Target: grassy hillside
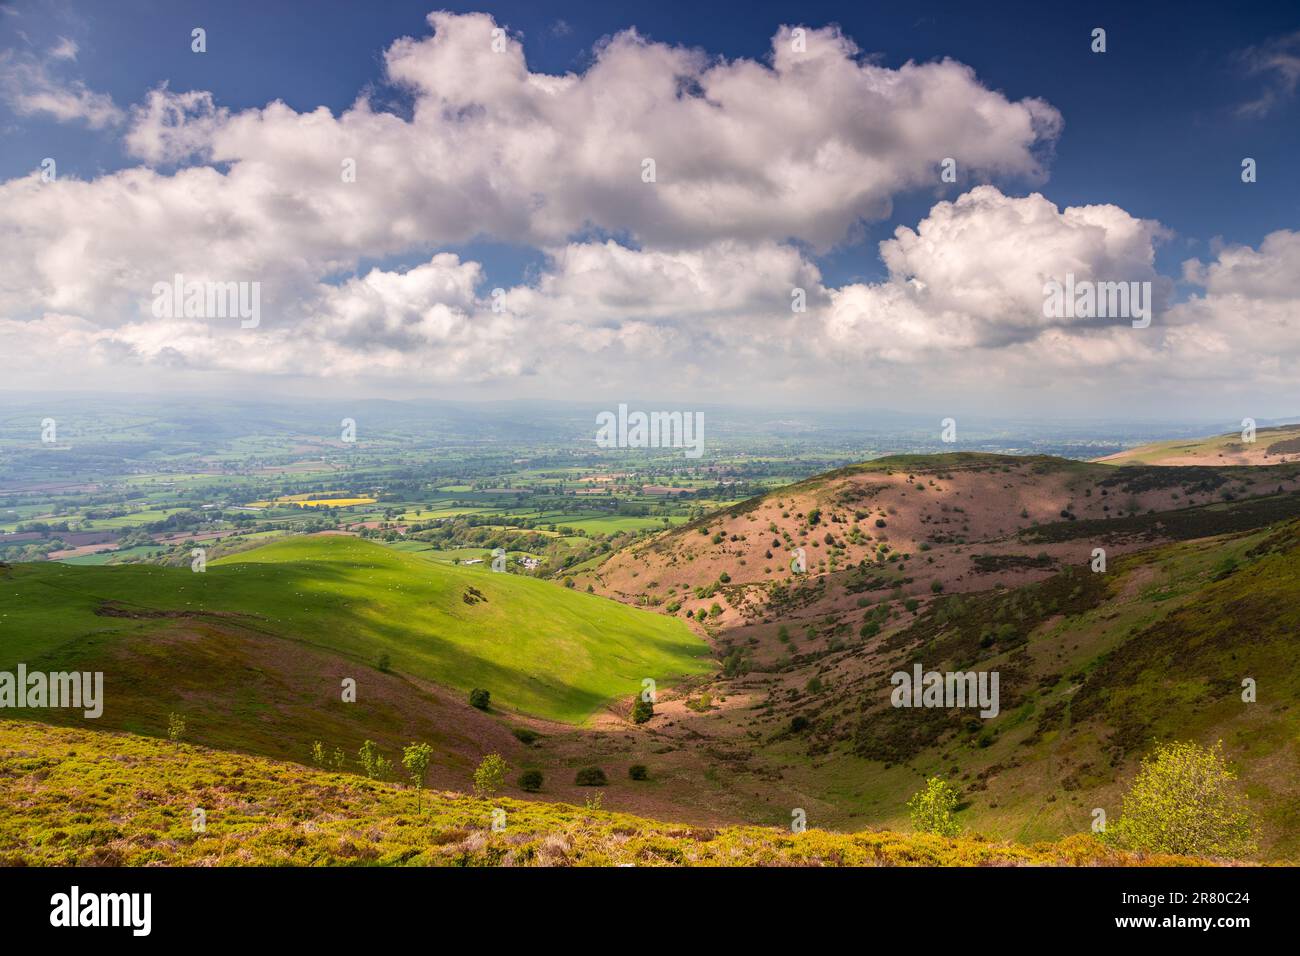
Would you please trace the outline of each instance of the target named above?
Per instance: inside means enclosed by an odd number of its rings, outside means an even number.
[[[440,564],[349,536],[295,537],[213,562],[204,573],[153,566],[71,567],[55,564],[23,564],[0,569],[0,668],[11,669],[18,662],[49,669],[71,668],[127,639],[147,649],[143,635],[183,626],[219,632],[240,629],[303,643],[371,668],[385,655],[393,672],[464,691],[476,686],[490,689],[495,704],[560,721],[581,722],[612,698],[635,694],[646,676],[662,683],[708,668],[707,647],[680,622],[540,580]],[[113,673],[108,673],[108,707],[112,707]]]
[[[750,819],[779,820],[783,807],[802,805],[823,826],[902,826],[906,800],[933,774],[961,789],[965,823],[997,838],[1025,841],[1057,838],[1085,827],[1097,807],[1113,816],[1142,756],[1159,742],[1189,739],[1208,746],[1220,740],[1258,816],[1264,858],[1292,858],[1299,848],[1300,660],[1294,650],[1300,603],[1300,502],[1296,464],[1249,467],[1107,465],[1037,457],[958,455],[896,458],[843,469],[763,496],[625,550],[580,580],[631,603],[647,603],[668,613],[701,615],[724,663],[724,676],[696,684],[646,727],[678,747],[668,758],[682,777],[708,770],[713,787]],[[939,670],[999,670],[1002,712],[988,721],[956,709],[893,709],[889,675],[918,663]],[[786,563],[796,547],[807,555],[807,574],[792,574]],[[1108,552],[1105,573],[1090,570],[1093,547]],[[1241,700],[1242,680],[1258,681],[1258,702]]]
[[[1114,464],[1178,465],[1214,464],[1251,465],[1300,461],[1300,425],[1284,425],[1257,429],[1255,442],[1244,443],[1240,431],[1204,438],[1163,441],[1137,447],[1098,460]]]
[[[602,865],[1182,865],[1206,862],[1176,857],[1138,856],[1108,849],[1088,835],[1032,846],[885,832],[834,834],[812,829],[800,834],[754,826],[711,829],[684,826],[567,805],[478,798],[447,792],[425,793],[418,811],[414,789],[272,761],[134,736],[0,720],[0,865],[434,865],[459,866]],[[504,832],[490,828],[494,808],[507,812]],[[194,808],[205,811],[206,831],[193,831]]]

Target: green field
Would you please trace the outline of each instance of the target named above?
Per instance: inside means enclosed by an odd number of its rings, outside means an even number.
[[[706,646],[680,622],[534,578],[447,565],[348,536],[294,537],[210,563],[206,573],[154,566],[73,567],[62,564],[20,564],[4,570],[0,605],[0,667],[23,662],[68,663],[82,639],[102,640],[133,632],[143,620],[158,628],[168,620],[148,618],[149,611],[239,615],[257,628],[373,665],[386,654],[394,671],[466,691],[475,686],[490,689],[495,704],[562,721],[580,723],[611,699],[637,693],[645,676],[662,683],[710,668]],[[95,613],[108,601],[136,617],[108,617]]]

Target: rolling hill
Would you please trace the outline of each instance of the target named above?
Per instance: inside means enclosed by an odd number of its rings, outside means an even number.
[[[419,809],[414,788],[142,737],[3,720],[0,729],[0,866],[253,865],[608,866],[731,865],[1184,865],[1208,862],[1179,856],[1138,855],[1110,849],[1088,835],[1036,846],[885,832],[838,834],[812,829],[799,834],[762,827],[697,828],[563,804],[502,798],[484,799],[448,792],[424,792]],[[492,829],[493,810],[505,811],[504,830]],[[204,830],[194,830],[194,809],[204,810]]]
[[[1254,442],[1244,442],[1240,431],[1201,439],[1164,441],[1136,447],[1097,460],[1110,464],[1185,465],[1259,465],[1300,462],[1300,425],[1292,424],[1257,429]]]
[[[1300,853],[1300,655],[1294,653],[1300,603],[1300,464],[1242,467],[1112,465],[1047,458],[963,454],[890,458],[821,475],[648,538],[573,576],[576,587],[446,564],[345,536],[298,537],[214,561],[205,574],[157,567],[76,568],[47,564],[0,568],[0,665],[105,670],[112,704],[95,728],[161,736],[171,712],[186,714],[194,743],[303,762],[313,740],[354,753],[363,738],[376,740],[391,757],[413,739],[434,744],[433,786],[465,790],[475,762],[490,750],[546,777],[541,799],[579,801],[588,793],[573,778],[579,767],[603,767],[608,808],[689,827],[788,826],[793,807],[805,811],[813,829],[907,828],[906,800],[933,775],[961,790],[960,820],[969,830],[1016,846],[1058,840],[1087,830],[1097,808],[1113,815],[1141,757],[1158,741],[1221,741],[1258,814],[1262,858],[1289,859]],[[983,721],[965,710],[892,708],[890,675],[913,667],[1000,672],[999,715]],[[627,702],[647,675],[660,683],[654,716],[642,726],[628,721]],[[509,715],[468,708],[463,691],[487,686]],[[343,676],[358,676],[362,706],[337,700]],[[786,561],[794,548],[804,548],[807,569],[794,574]],[[23,716],[88,726],[48,710]],[[1258,684],[1257,701],[1241,697],[1247,677]],[[1098,547],[1107,551],[1104,571],[1089,566]],[[637,763],[649,768],[647,781],[628,779]]]
[[[364,739],[373,739],[390,753],[414,739],[430,742],[438,753],[432,780],[446,786],[465,786],[478,759],[491,750],[513,756],[524,749],[502,717],[546,731],[582,723],[611,698],[631,697],[648,675],[665,684],[708,667],[707,647],[681,623],[539,580],[441,564],[347,536],[296,537],[213,562],[204,573],[156,566],[74,567],[51,563],[0,566],[0,669],[103,671],[106,685],[104,715],[94,722],[62,709],[13,711],[35,719],[165,735],[171,712],[187,717],[191,739],[213,746],[304,761],[316,739],[352,754]],[[492,714],[469,707],[466,691],[481,686],[492,692]],[[356,703],[342,701],[341,681],[357,680]]]
[[[1097,807],[1113,814],[1141,756],[1158,740],[1223,741],[1260,813],[1266,854],[1294,855],[1300,847],[1300,785],[1293,768],[1300,763],[1300,665],[1293,618],[1300,601],[1300,509],[1296,465],[1243,468],[1115,466],[1057,460],[963,455],[881,460],[810,479],[639,544],[578,578],[622,600],[693,617],[712,639],[725,673],[685,687],[647,728],[678,748],[670,757],[687,777],[696,751],[706,752],[719,806],[748,795],[742,814],[773,821],[785,806],[804,806],[811,818],[839,828],[905,825],[904,803],[928,776],[941,775],[963,788],[967,823],[1004,840],[1051,839],[1083,828]],[[970,711],[890,707],[890,675],[918,663],[937,670],[999,670],[1002,711],[994,719],[972,719]],[[793,548],[804,547],[808,571],[795,575],[783,564]],[[1241,700],[1246,677],[1261,687],[1256,703]],[[1090,560],[1098,546],[1106,550],[1107,568],[1094,574]]]

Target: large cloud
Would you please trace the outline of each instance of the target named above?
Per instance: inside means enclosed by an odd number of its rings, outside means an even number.
[[[915,229],[899,226],[893,239],[881,243],[881,255],[890,272],[887,282],[852,285],[834,291],[827,326],[828,337],[838,347],[902,362],[957,348],[996,347],[1033,340],[1051,328],[1103,324],[1076,318],[1048,319],[1043,313],[1045,282],[1072,274],[1079,280],[1151,282],[1162,300],[1168,286],[1154,272],[1155,243],[1166,233],[1158,223],[1139,219],[1113,205],[1072,207],[1061,210],[1037,192],[1023,198],[1008,197],[992,186],[977,187],[954,201],[938,203]]]
[[[134,110],[126,144],[150,166],[117,172],[89,182],[17,180],[0,185],[0,200],[23,242],[6,244],[0,307],[7,311],[72,310],[109,323],[159,275],[204,273],[231,280],[259,276],[289,299],[307,281],[369,259],[483,238],[551,246],[595,229],[661,249],[699,248],[724,240],[758,243],[796,238],[822,248],[845,238],[860,219],[884,216],[897,191],[936,183],[940,160],[954,156],[966,175],[1041,176],[1038,151],[1050,148],[1061,123],[1055,109],[1037,100],[1014,102],[981,86],[970,69],[952,61],[888,68],[861,61],[853,44],[834,29],[808,31],[805,53],[794,53],[789,28],[776,33],[771,63],[715,60],[696,50],[649,42],[630,30],[605,41],[584,73],[555,76],[530,72],[515,39],[495,53],[492,18],[435,12],[432,37],[397,40],[384,58],[389,78],[414,96],[410,119],[374,109],[365,97],[337,117],[325,108],[302,114],[277,101],[264,108],[230,113],[203,92],[156,89]],[[643,182],[642,162],[654,158],[658,181]],[[355,181],[344,181],[344,164],[355,163]]]

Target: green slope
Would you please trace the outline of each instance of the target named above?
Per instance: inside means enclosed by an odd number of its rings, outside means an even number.
[[[76,666],[78,650],[152,626],[163,627],[179,612],[218,624],[222,621],[305,642],[371,665],[387,654],[392,670],[459,689],[488,687],[495,704],[562,721],[581,722],[612,698],[637,692],[646,676],[662,683],[709,668],[706,646],[679,621],[530,578],[439,564],[349,536],[296,537],[210,563],[205,573],[151,566],[71,567],[54,564],[15,565],[0,571],[0,670],[19,663]]]
[[[996,589],[942,599],[886,639],[885,646],[898,654],[882,671],[918,660],[935,669],[999,670],[1001,677],[1001,714],[987,721],[972,721],[963,711],[893,709],[877,694],[874,709],[852,708],[845,716],[857,722],[852,744],[860,757],[908,771],[905,776],[872,775],[876,806],[898,807],[919,778],[940,773],[967,788],[966,822],[991,836],[1021,840],[1050,839],[1078,828],[1096,806],[1115,814],[1140,758],[1159,742],[1191,739],[1209,747],[1220,740],[1257,817],[1264,859],[1291,858],[1300,846],[1300,653],[1300,521],[1271,528],[1163,545],[1116,558],[1106,576],[1078,567],[1016,589]],[[1242,700],[1244,678],[1257,681],[1257,701]],[[890,824],[896,819],[872,813],[872,822]]]
[[[1136,855],[1110,849],[1088,834],[1037,846],[883,832],[836,834],[814,829],[799,834],[755,826],[704,829],[557,803],[479,798],[434,790],[417,796],[413,788],[145,738],[0,720],[0,866],[281,865],[544,866],[767,866],[1199,865],[1210,861],[1184,857]],[[193,831],[190,818],[196,805],[206,810],[206,832]],[[506,810],[506,831],[493,831],[493,812]]]

